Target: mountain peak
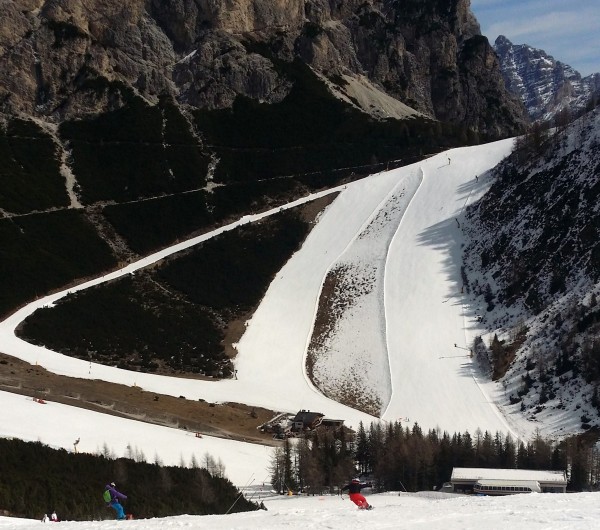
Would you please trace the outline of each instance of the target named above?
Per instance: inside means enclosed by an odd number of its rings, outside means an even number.
[[[512,46],[512,42],[505,36],[503,35],[499,35],[496,39],[494,45],[495,47],[502,46]]]
[[[495,42],[494,49],[498,56],[506,88],[523,102],[532,121],[545,121],[550,120],[564,109],[568,109],[571,113],[576,113],[584,108],[594,93],[598,91],[595,81],[594,76],[582,79],[581,75],[570,66],[557,60],[542,49],[535,48],[527,44],[514,44],[503,35],[499,35]]]

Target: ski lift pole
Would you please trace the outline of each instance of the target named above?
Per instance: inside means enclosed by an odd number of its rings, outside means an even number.
[[[252,478],[253,474],[251,476],[252,480],[245,485],[240,493],[229,508],[225,513],[225,515],[229,514],[229,513],[233,508],[238,501],[243,495],[243,489],[245,489],[249,487],[254,481],[254,479]]]

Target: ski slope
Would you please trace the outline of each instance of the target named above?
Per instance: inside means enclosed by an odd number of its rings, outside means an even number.
[[[444,496],[431,491],[418,494],[393,493],[374,495],[365,494],[376,509],[369,511],[360,511],[346,498],[342,499],[338,496],[290,497],[268,497],[263,500],[267,510],[226,515],[182,516],[114,522],[116,521],[61,522],[59,527],[71,530],[113,530],[116,526],[132,530],[197,529],[222,530],[297,530],[367,528],[371,530],[387,529],[402,530],[506,530],[592,530],[600,528],[600,506],[597,493],[557,494],[524,494],[505,497],[485,497],[454,495]],[[40,521],[0,517],[0,530],[39,530]]]
[[[236,362],[237,380],[203,381],[138,373],[75,359],[24,342],[13,334],[20,322],[39,307],[48,306],[68,293],[124,275],[237,226],[279,212],[280,208],[244,218],[223,228],[166,249],[115,272],[31,303],[0,323],[0,351],[63,375],[136,385],[148,391],[214,402],[233,401],[280,411],[317,410],[330,417],[340,418],[353,427],[376,418],[325,397],[306,377],[305,362],[323,282],[328,272],[341,262],[357,264],[378,261],[371,292],[362,309],[342,315],[334,345],[338,355],[334,361],[321,365],[320,377],[344,382],[344,371],[349,364],[365,366],[364,391],[380,397],[382,419],[418,423],[425,429],[438,427],[451,432],[479,429],[528,437],[536,428],[521,418],[506,418],[495,404],[499,390],[495,384],[479,380],[467,352],[470,344],[477,332],[476,308],[465,307],[460,291],[460,256],[462,237],[459,226],[465,205],[475,200],[487,189],[485,173],[511,152],[512,139],[485,145],[451,150],[407,167],[373,175],[365,179],[302,199],[286,206],[290,207],[329,193],[340,192],[331,205],[326,209],[300,249],[277,274],[239,342]],[[20,432],[17,436],[46,441],[50,435],[32,426],[30,433]],[[14,436],[7,421],[0,415],[0,436]],[[0,409],[6,409],[7,394],[0,393]],[[114,443],[138,443],[138,439],[120,439]],[[376,222],[386,216],[390,222]],[[390,200],[398,206],[390,210]]]
[[[512,144],[509,140],[474,148],[454,150],[419,164],[424,176],[421,185],[415,194],[389,249],[385,280],[385,307],[389,356],[394,393],[382,418],[390,420],[407,417],[426,427],[438,426],[449,433],[458,430],[474,433],[478,429],[505,432],[512,430],[477,379],[469,351],[475,336],[484,332],[477,328],[476,310],[465,306],[462,294],[460,267],[463,238],[460,226],[465,207],[485,192],[484,175],[491,160],[499,161],[509,153]]]

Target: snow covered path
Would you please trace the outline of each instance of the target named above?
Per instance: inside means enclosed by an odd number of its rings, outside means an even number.
[[[263,390],[278,396],[278,402],[289,402],[289,407],[314,408],[347,419],[348,413],[324,402],[318,403],[315,399],[324,399],[304,376],[305,356],[312,331],[323,280],[329,271],[385,203],[390,191],[394,189],[399,179],[396,171],[373,176],[352,184],[330,205],[308,237],[303,246],[283,268],[271,285],[263,301],[251,320],[238,348],[240,354],[236,364],[240,379],[259,381],[264,374],[276,373],[276,377],[262,381]],[[350,335],[340,337],[341,342],[346,345],[354,338]],[[369,421],[367,414],[356,418]],[[285,396],[281,395],[282,380],[284,385]],[[337,370],[343,369],[343,365],[337,364]]]
[[[90,378],[137,386],[149,391],[215,402],[233,401],[289,412],[305,409],[317,410],[329,416],[344,419],[351,427],[374,418],[322,396],[307,379],[304,366],[323,279],[385,205],[390,194],[405,179],[418,174],[417,190],[407,194],[411,199],[403,208],[403,214],[387,252],[384,288],[377,290],[385,296],[376,312],[385,315],[386,344],[390,357],[376,362],[389,362],[389,382],[381,381],[383,397],[391,396],[383,418],[417,421],[425,429],[439,426],[452,432],[477,429],[506,432],[508,427],[492,402],[494,385],[480,386],[475,380],[466,349],[477,332],[473,316],[465,314],[460,293],[460,248],[462,236],[458,226],[464,205],[485,191],[484,178],[479,178],[511,151],[512,141],[507,140],[487,145],[451,150],[414,165],[375,175],[339,188],[340,194],[322,215],[302,247],[277,274],[238,345],[237,380],[213,382],[136,373],[74,359],[25,343],[14,336],[15,327],[37,308],[51,304],[72,289],[35,301],[0,323],[0,351],[32,363],[37,363],[54,372],[75,377]],[[80,289],[132,272],[163,257],[240,225],[277,212],[280,208],[259,215],[247,216],[228,226],[157,253],[121,270],[76,287]],[[381,327],[381,318],[365,321],[364,313],[358,312],[344,325],[344,329],[364,328],[366,335]],[[366,262],[373,253],[380,257],[384,249],[362,245]],[[343,334],[336,338],[339,351],[354,338],[351,334]],[[330,190],[292,203],[288,207],[334,191]]]
[[[292,265],[293,274],[284,282],[286,268],[296,261],[292,260],[282,270],[268,292],[252,321],[253,339],[243,339],[250,346],[247,355],[242,351],[236,360],[237,380],[210,381],[177,378],[129,371],[69,357],[26,342],[15,336],[16,327],[38,308],[49,306],[68,294],[132,273],[163,258],[238,226],[280,212],[281,207],[259,214],[244,217],[234,223],[155,253],[123,268],[72,288],[39,299],[25,306],[0,323],[0,351],[62,375],[90,379],[98,379],[131,386],[135,385],[145,390],[193,399],[202,399],[212,402],[237,402],[284,411],[294,412],[300,408],[312,408],[333,417],[343,418],[351,425],[357,425],[359,421],[372,421],[372,417],[326,398],[314,389],[304,374],[304,351],[315,308],[321,280],[335,252],[336,245],[344,247],[362,223],[361,214],[368,218],[380,200],[376,193],[368,194],[365,201],[360,196],[344,193],[345,198],[335,208],[347,217],[349,208],[355,208],[355,213],[345,229],[332,234],[326,230],[314,231],[309,237],[317,239],[317,243],[334,248],[329,257],[326,249],[317,259],[305,252],[303,257],[309,265]],[[345,185],[289,203],[285,209],[337,191],[345,191]],[[392,180],[388,175],[375,189],[385,193]],[[277,298],[283,284],[285,299]],[[360,181],[364,187],[369,179]]]
[[[192,457],[200,465],[204,465],[207,454],[224,465],[226,477],[239,488],[253,479],[259,483],[267,480],[272,453],[271,447],[204,435],[199,439],[190,431],[146,423],[141,419],[137,421],[69,406],[50,401],[40,404],[25,396],[0,391],[0,436],[34,442],[39,441],[51,447],[74,451],[74,441],[79,440],[77,447],[80,453],[103,454],[107,451],[116,457],[128,456],[149,462],[159,461],[168,466],[191,465]]]
[[[266,498],[264,502],[268,510],[222,515],[193,516],[189,515],[173,517],[116,522],[112,520],[88,522],[62,522],[60,527],[69,530],[111,530],[118,526],[133,530],[198,529],[223,530],[297,530],[367,528],[371,530],[387,529],[394,530],[504,530],[508,527],[512,530],[594,530],[600,528],[600,505],[597,493],[559,494],[525,494],[502,497],[485,497],[454,495],[441,496],[431,492],[417,494],[394,494],[366,495],[376,508],[371,511],[356,510],[348,499],[342,500],[339,496],[287,497]],[[0,530],[38,530],[41,521],[0,517]]]
[[[472,434],[477,429],[505,432],[511,431],[506,422],[473,377],[469,348],[477,332],[475,317],[464,308],[460,273],[462,234],[460,227],[464,206],[485,191],[483,179],[475,178],[497,163],[510,152],[513,143],[509,140],[475,148],[456,149],[430,159],[420,164],[423,172],[423,181],[404,216],[390,248],[386,270],[385,307],[393,389],[393,396],[383,417],[388,420],[408,418],[427,428],[438,426],[449,432],[469,430]]]

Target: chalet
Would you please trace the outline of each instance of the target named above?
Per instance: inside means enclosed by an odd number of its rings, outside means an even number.
[[[321,425],[324,418],[323,414],[317,412],[313,412],[306,410],[300,410],[292,420],[292,432],[301,432],[309,430],[314,430]]]
[[[336,431],[343,427],[344,420],[332,419],[326,419],[322,413],[305,410],[301,410],[294,415],[285,413],[279,414],[269,421],[260,426],[259,429],[263,432],[273,433],[275,439],[282,439],[290,437],[300,436],[318,429],[323,429]]]
[[[565,471],[555,471],[512,469],[470,468],[454,468],[451,477],[452,491],[459,493],[473,493],[475,489],[479,492],[486,490],[495,491],[499,494],[521,493],[518,488],[527,488],[531,491],[562,493],[566,492],[567,480]]]

